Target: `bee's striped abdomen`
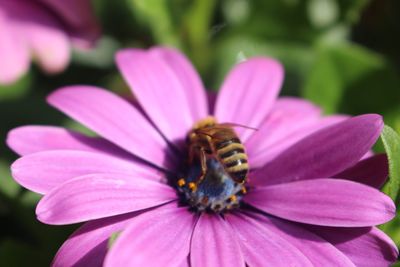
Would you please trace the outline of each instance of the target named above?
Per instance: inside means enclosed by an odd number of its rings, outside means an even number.
[[[244,182],[247,176],[249,167],[247,161],[247,156],[245,152],[244,147],[238,138],[236,137],[220,142],[216,142],[215,147],[217,151],[217,154],[222,164],[224,165],[225,169],[229,174],[235,181],[240,183]]]

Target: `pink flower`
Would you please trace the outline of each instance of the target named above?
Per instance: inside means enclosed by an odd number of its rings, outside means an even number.
[[[29,70],[31,56],[35,59],[42,69],[49,73],[54,73],[59,72],[65,69],[69,62],[70,56],[71,42],[76,45],[82,47],[89,47],[99,35],[99,27],[94,17],[91,5],[89,0],[70,0],[66,1],[58,0],[0,0],[0,76],[0,84],[6,84],[14,82]]]
[[[24,187],[44,195],[37,207],[36,212],[39,220],[45,223],[58,225],[85,222],[61,247],[53,262],[54,266],[168,266],[386,266],[395,261],[399,252],[390,238],[374,226],[391,220],[396,212],[392,200],[378,190],[387,177],[387,162],[384,154],[363,159],[379,136],[383,123],[379,115],[363,115],[348,119],[343,117],[322,117],[318,108],[305,101],[293,98],[277,98],[283,78],[283,69],[277,61],[266,58],[253,58],[239,64],[230,72],[222,86],[212,113],[221,122],[230,122],[258,128],[258,131],[237,127],[237,132],[247,151],[251,171],[247,181],[248,193],[236,195],[241,207],[228,211],[229,204],[223,204],[224,212],[202,212],[188,205],[191,201],[188,189],[177,190],[180,167],[187,165],[185,146],[182,141],[194,124],[209,114],[206,93],[198,75],[185,57],[175,50],[167,48],[154,48],[148,51],[130,49],[118,52],[117,65],[140,103],[137,107],[110,92],[90,86],[75,86],[63,88],[50,95],[48,99],[50,104],[97,133],[101,137],[90,137],[57,127],[39,126],[27,126],[11,130],[7,142],[12,149],[23,156],[12,165],[13,178]],[[211,186],[210,192],[199,186],[195,196],[203,194],[216,203],[212,198],[231,192],[232,179],[227,178],[218,186],[212,186],[207,177],[200,185]],[[108,240],[115,233],[120,233],[112,247],[108,249]],[[199,166],[186,166],[191,171]]]

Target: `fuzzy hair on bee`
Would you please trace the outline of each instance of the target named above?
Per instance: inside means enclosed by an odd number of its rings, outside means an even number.
[[[236,182],[240,184],[244,183],[247,177],[249,171],[248,158],[244,147],[233,128],[235,126],[242,126],[231,123],[217,123],[214,117],[207,117],[207,118],[197,123],[189,133],[188,135],[189,149],[189,164],[191,164],[196,157],[199,159],[202,167],[202,173],[199,178],[198,183],[202,181],[206,171],[206,160],[211,157],[216,159],[221,163],[225,170],[232,178]]]
[[[207,210],[215,212],[224,212],[232,209],[240,205],[240,201],[242,197],[247,191],[246,186],[246,182],[248,178],[249,170],[248,158],[244,147],[234,129],[234,127],[243,127],[256,130],[252,128],[233,123],[218,123],[214,117],[209,117],[197,122],[187,135],[186,139],[188,147],[188,172],[186,176],[177,180],[178,189],[183,195],[191,207],[199,211]]]

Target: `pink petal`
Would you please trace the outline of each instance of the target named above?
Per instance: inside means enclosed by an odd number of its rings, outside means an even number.
[[[104,260],[108,249],[108,243],[109,239],[113,233],[117,233],[125,229],[128,224],[134,220],[138,213],[130,213],[126,214],[97,220],[86,223],[71,235],[64,243],[57,253],[52,263],[52,267],[75,266],[73,267],[102,266]]]
[[[191,243],[190,255],[191,259],[191,266],[195,267],[200,266],[214,267],[227,266],[245,266],[245,264],[241,250],[237,239],[236,234],[230,225],[218,215],[214,214],[210,215],[203,213],[199,219],[194,230]]]
[[[250,147],[257,150],[252,153],[258,152],[257,149],[261,142],[263,146],[269,146],[274,144],[285,138],[286,136],[291,134],[302,128],[311,124],[319,120],[321,115],[321,109],[310,102],[305,100],[288,97],[284,97],[278,99],[274,104],[270,112],[260,127],[246,143],[246,145],[250,151]],[[252,144],[255,144],[253,148]]]
[[[323,227],[309,226],[310,229],[327,241],[333,244],[336,248],[344,253],[357,266],[369,267],[384,266],[391,266],[397,259],[399,253],[397,247],[390,238],[376,227],[358,228],[343,228]]]
[[[311,179],[319,177],[329,177],[357,163],[362,156],[371,148],[378,138],[383,126],[383,122],[381,116],[372,114],[355,117],[320,130],[308,136],[292,146],[263,167],[255,171],[252,177],[252,182],[254,185],[261,186],[272,184],[283,183],[296,180]]]
[[[213,114],[215,109],[215,105],[217,100],[218,93],[216,91],[212,91],[210,90],[208,91],[207,92],[208,108],[210,114]]]
[[[169,151],[167,143],[139,111],[126,101],[110,92],[91,86],[71,86],[60,89],[53,93],[48,98],[48,102],[52,105],[99,134],[115,144],[137,156],[158,166],[168,168],[172,162],[168,161],[174,157],[165,153]]]
[[[183,88],[186,98],[186,100],[189,104],[190,111],[192,115],[194,121],[200,120],[208,115],[208,109],[207,104],[206,93],[203,85],[201,79],[196,70],[191,63],[182,53],[177,50],[172,48],[162,47],[155,47],[150,50],[150,54],[157,56],[163,60],[171,69],[179,80]]]
[[[280,144],[291,136],[297,136],[297,133],[302,129],[319,120],[321,112],[319,108],[307,101],[294,98],[285,97],[277,100],[274,104],[270,112],[258,130],[252,134],[251,138],[245,143],[252,167],[257,167],[261,166],[266,162],[257,162],[256,157],[262,153],[268,154],[268,148],[273,145]]]
[[[94,174],[79,177],[69,180],[55,188],[43,197],[37,206],[36,213],[39,220],[45,223],[58,225],[65,224],[69,224],[102,218],[145,209],[157,206],[172,200],[176,198],[176,194],[172,188],[164,184],[133,175],[111,174]]]
[[[48,73],[57,73],[63,71],[68,66],[70,59],[70,48],[69,37],[59,28],[49,26],[50,22],[51,21],[41,24],[22,25],[25,29],[25,33],[32,53],[40,67]]]
[[[129,174],[156,181],[160,180],[161,175],[157,175],[156,171],[152,168],[130,161],[120,159],[103,154],[83,151],[63,150],[54,150],[52,151],[46,151],[28,155],[21,158],[14,162],[11,167],[13,177],[18,183],[34,192],[45,194],[54,188],[71,179],[79,176],[98,173],[111,174]]]
[[[60,127],[48,126],[24,126],[13,129],[9,132],[6,141],[8,146],[19,155],[26,155],[49,150],[76,150],[94,152],[103,153],[122,158],[132,158],[132,155],[109,142],[103,139],[96,137],[89,137],[77,132]]]
[[[170,142],[176,142],[184,139],[187,133],[193,125],[195,120],[192,115],[190,105],[186,98],[185,90],[191,90],[191,88],[184,88],[175,71],[162,59],[145,51],[137,49],[126,49],[117,53],[116,59],[117,65],[125,79],[133,91],[146,113],[154,123],[166,137]]]
[[[195,216],[184,208],[177,208],[175,203],[168,205],[146,212],[135,218],[118,238],[108,254],[105,261],[105,267],[122,266],[144,266],[148,267],[165,266],[181,266],[189,254],[190,237],[194,226]]]
[[[27,45],[24,38],[17,29],[17,27],[12,21],[11,22],[0,6],[0,59],[0,84],[10,84],[16,81],[24,74],[28,71],[30,63],[30,58]]]
[[[283,79],[283,69],[280,63],[270,58],[253,58],[236,65],[228,75],[221,88],[217,101],[215,109],[215,115],[220,122],[225,122],[236,123],[255,128],[259,128],[266,117],[272,108],[281,87]],[[236,129],[241,138],[242,142],[246,141],[254,131],[238,127]]]
[[[180,267],[191,267],[190,264],[190,260],[187,256],[187,259],[186,257],[180,265],[177,266]]]
[[[231,224],[235,230],[235,233],[238,237],[245,260],[248,266],[272,266],[281,267],[292,266],[313,266],[309,260],[294,246],[273,231],[247,216],[245,217],[240,215],[236,216],[227,215],[227,219]]]
[[[3,7],[9,12],[9,15],[17,27],[18,33],[24,37],[26,42],[34,57],[42,68],[49,73],[54,73],[62,71],[68,65],[70,57],[70,52],[69,37],[65,32],[63,26],[55,15],[41,5],[32,1],[8,1],[2,3]]]
[[[348,257],[328,242],[312,232],[305,229],[297,224],[293,223],[270,216],[266,216],[253,213],[249,213],[242,217],[242,220],[257,221],[259,227],[265,228],[265,231],[271,231],[278,235],[289,243],[296,247],[301,253],[309,259],[314,266],[355,266]]]
[[[305,180],[270,186],[255,189],[248,194],[245,198],[246,202],[272,215],[293,221],[318,225],[349,227],[357,227],[370,226],[384,223],[392,219],[395,214],[395,206],[392,200],[387,196],[376,189],[368,186],[350,181],[337,179],[314,179],[312,180]]]
[[[299,126],[295,131],[287,132],[286,135],[282,135],[282,138],[271,143],[267,136],[264,141],[261,139],[257,146],[256,142],[252,144],[250,149],[248,150],[252,153],[249,156],[252,168],[256,168],[264,166],[265,164],[274,159],[287,149],[294,145],[302,139],[326,127],[330,126],[348,119],[350,117],[344,116],[338,116],[334,115],[336,116],[332,116],[321,118],[312,122],[308,119],[308,123],[306,118],[300,119],[298,117],[298,121],[303,120],[307,122],[305,123],[293,122],[292,121],[293,125],[299,124]],[[257,147],[256,152],[252,151],[253,147]],[[265,141],[269,143],[268,146],[264,143]],[[270,129],[274,129],[272,125]]]
[[[382,187],[386,180],[388,176],[388,162],[386,154],[379,154],[362,160],[355,165],[340,173],[332,176],[335,177],[350,180],[369,185],[378,189]]]
[[[93,42],[99,37],[100,33],[100,28],[98,23],[94,15],[94,9],[92,5],[90,0],[70,0],[66,1],[52,0],[37,0],[43,3],[44,5],[55,13],[56,13],[58,18],[65,24],[69,32],[73,37],[76,44],[84,48],[93,45]]]

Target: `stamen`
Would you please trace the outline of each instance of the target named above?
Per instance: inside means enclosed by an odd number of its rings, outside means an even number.
[[[236,202],[237,201],[237,197],[234,195],[233,195],[229,198],[230,200],[230,202]]]
[[[218,213],[228,211],[233,209],[239,207],[240,201],[243,196],[247,191],[244,185],[233,180],[218,160],[211,158],[206,161],[207,166],[205,175],[201,181],[198,181],[199,174],[202,172],[199,161],[191,166],[186,178],[182,178],[177,181],[178,189],[182,194],[183,202],[186,203],[194,209],[198,211],[210,211]]]
[[[188,185],[189,189],[193,192],[195,192],[197,189],[197,187],[195,183],[194,182],[190,182]]]
[[[186,183],[184,179],[182,178],[180,179],[179,179],[177,183],[179,187],[183,187]]]

